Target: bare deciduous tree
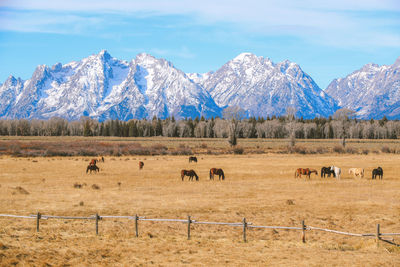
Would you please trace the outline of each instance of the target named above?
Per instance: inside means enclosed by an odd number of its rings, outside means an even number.
[[[229,128],[229,140],[228,140],[231,146],[235,146],[237,145],[238,125],[241,120],[245,118],[246,114],[245,110],[237,106],[232,106],[225,108],[223,112],[223,116],[226,120],[230,121]]]

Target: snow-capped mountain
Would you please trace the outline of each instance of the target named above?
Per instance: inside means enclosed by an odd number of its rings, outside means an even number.
[[[56,116],[72,120],[78,119],[82,116],[88,116],[103,120],[111,118],[125,120],[136,118],[150,118],[154,116],[165,118],[169,116],[174,116],[178,118],[202,116],[208,117],[221,115],[221,109],[215,103],[207,91],[187,77],[185,73],[177,69],[169,62],[163,59],[157,59],[147,54],[140,54],[130,62],[119,60],[110,56],[104,49],[99,54],[90,56],[80,61],[70,63],[63,65],[59,63],[50,68],[44,65],[38,66],[31,78],[25,82],[10,76],[4,84],[0,85],[0,117],[5,118],[39,118],[44,119]]]
[[[295,107],[297,117],[311,118],[319,116],[327,117],[333,114],[340,106],[356,110],[361,118],[377,117],[400,118],[400,57],[392,66],[381,66],[370,64],[342,79],[334,80],[325,91],[321,90],[309,75],[304,72],[296,63],[285,61],[275,64],[270,59],[256,56],[250,53],[243,53],[225,64],[218,71],[201,74],[194,73],[186,74],[164,59],[159,59],[147,54],[140,54],[130,61],[115,59],[104,50],[81,60],[64,64],[58,63],[51,67],[43,65],[38,66],[30,79],[24,81],[10,76],[0,87],[0,118],[10,119],[19,118],[32,118],[46,119],[52,117],[61,117],[71,120],[76,120],[83,116],[88,116],[100,120],[113,119],[128,120],[134,118],[165,118],[171,116],[178,118],[205,116],[203,117],[221,116],[223,109],[228,106],[238,106],[244,109],[249,116],[284,115],[288,107]]]
[[[193,81],[199,82],[211,95],[217,104],[223,107],[226,106],[236,105],[246,110],[249,116],[284,115],[288,107],[295,107],[297,116],[307,118],[313,118],[318,116],[325,117],[332,115],[338,107],[333,99],[322,91],[313,80],[310,76],[303,72],[301,68],[297,64],[287,61],[276,64],[267,58],[259,57],[250,53],[243,53],[225,64],[215,72],[202,75],[190,75]]]
[[[393,65],[385,65],[381,66],[374,64],[367,64],[360,69],[343,78],[336,79],[331,82],[325,91],[330,95],[337,100],[339,105],[353,110],[357,112],[357,117],[362,118],[374,118],[379,119],[385,116],[391,119],[400,119],[400,56]]]

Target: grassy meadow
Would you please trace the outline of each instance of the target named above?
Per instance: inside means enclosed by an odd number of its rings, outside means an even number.
[[[197,221],[241,222],[243,218],[256,225],[300,226],[303,219],[307,225],[357,233],[374,233],[379,222],[382,232],[400,232],[400,166],[399,141],[350,140],[347,146],[367,153],[354,153],[290,154],[281,152],[287,145],[287,140],[238,140],[245,153],[241,155],[231,153],[226,140],[157,138],[151,139],[110,139],[91,139],[95,143],[135,142],[145,146],[165,146],[169,152],[183,147],[192,149],[198,159],[198,163],[189,163],[187,155],[138,155],[106,156],[104,163],[99,163],[100,173],[86,175],[86,167],[92,157],[75,156],[67,157],[13,157],[6,155],[0,156],[0,213],[26,215],[38,212],[48,215],[89,216],[97,213],[101,215],[138,215],[150,218],[175,218],[186,219],[188,215]],[[314,231],[306,231],[306,244],[301,243],[301,232],[276,229],[247,229],[247,243],[242,242],[242,229],[238,227],[207,225],[192,225],[191,240],[186,240],[187,224],[139,221],[139,238],[135,237],[134,221],[125,219],[105,219],[99,222],[99,236],[95,235],[95,221],[41,220],[40,232],[36,234],[36,221],[32,219],[18,219],[0,218],[0,266],[41,266],[109,265],[116,266],[318,266],[400,266],[400,248],[381,243],[378,249],[373,238],[352,237]],[[301,167],[320,169],[332,165],[342,167],[342,179],[322,178],[313,174],[310,179],[294,179],[295,169]],[[71,138],[19,139],[9,138],[0,141],[25,143],[34,142],[55,143],[88,141],[83,138]],[[301,147],[330,150],[338,144],[338,140],[311,140],[296,142]],[[226,181],[209,181],[208,174],[210,167],[223,168],[226,176]],[[180,169],[194,169],[201,179],[197,182],[181,181]],[[352,167],[365,167],[366,177],[362,179],[350,176],[347,172]],[[380,165],[384,171],[384,180],[371,180],[371,170]],[[392,153],[382,153],[382,147],[389,147]],[[138,168],[138,161],[144,161],[143,171]],[[400,243],[399,237],[394,237],[394,241]],[[80,189],[75,184],[83,185]]]

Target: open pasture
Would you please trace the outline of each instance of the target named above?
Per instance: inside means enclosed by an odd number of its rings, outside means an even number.
[[[140,156],[106,157],[104,163],[98,163],[100,173],[86,174],[86,169],[91,157],[12,158],[3,156],[0,160],[0,213],[27,215],[39,212],[50,215],[89,216],[97,213],[101,215],[137,215],[151,218],[175,218],[186,219],[189,214],[194,220],[221,222],[240,222],[244,217],[255,225],[300,226],[303,219],[307,225],[357,233],[374,233],[376,224],[380,223],[382,232],[400,232],[400,165],[400,155],[393,154],[345,155],[297,155],[275,154],[221,155],[197,155],[198,163],[188,163],[188,156]],[[134,221],[124,219],[105,219],[99,222],[99,236],[95,235],[94,221],[41,220],[40,233],[35,232],[36,222],[32,219],[18,219],[0,218],[0,265],[91,265],[95,264],[137,266],[157,265],[232,266],[252,265],[327,266],[395,266],[400,264],[400,249],[383,243],[377,249],[374,239],[344,236],[307,230],[305,244],[301,243],[301,232],[297,231],[262,229],[247,229],[248,243],[242,242],[242,231],[241,227],[192,225],[191,240],[186,240],[187,225],[179,223],[139,222],[139,238],[135,237]],[[320,167],[333,165],[342,167],[342,179],[320,178]],[[318,176],[312,174],[310,179],[294,179],[294,171],[300,167],[318,169]],[[181,169],[193,169],[200,176],[200,181],[181,181],[180,173]],[[222,168],[226,177],[225,181],[209,180],[209,171],[211,167]],[[365,167],[365,179],[355,179],[346,171],[354,167]],[[371,170],[380,165],[384,171],[384,180],[371,180]],[[144,161],[143,169],[139,170],[138,161]],[[80,189],[73,184],[83,185]]]

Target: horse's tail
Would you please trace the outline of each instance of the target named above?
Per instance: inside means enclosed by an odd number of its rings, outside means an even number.
[[[225,178],[224,173],[222,169],[221,168],[222,180],[226,179]]]
[[[212,177],[212,169],[210,169],[209,175],[210,181]]]
[[[86,172],[87,174],[89,170],[89,166],[88,165]]]
[[[321,168],[321,179],[323,176],[324,168],[325,167]]]

